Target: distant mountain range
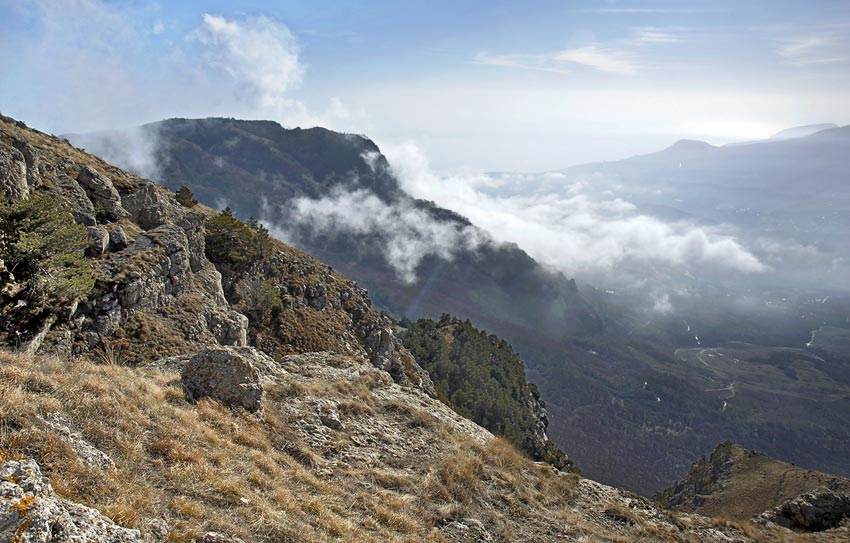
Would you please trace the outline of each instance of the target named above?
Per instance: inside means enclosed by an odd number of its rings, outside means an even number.
[[[829,471],[850,475],[850,468],[839,459],[850,444],[850,381],[843,362],[822,366],[807,355],[768,347],[804,344],[812,325],[770,315],[762,319],[724,313],[696,301],[695,317],[705,332],[704,341],[735,340],[769,344],[765,350],[756,345],[739,359],[753,361],[752,374],[726,367],[705,370],[712,354],[677,350],[695,346],[677,313],[650,323],[628,298],[612,297],[541,266],[518,246],[495,243],[462,216],[429,202],[416,200],[402,190],[376,145],[363,136],[337,133],[320,128],[287,130],[272,122],[225,119],[172,119],[144,127],[144,132],[156,135],[160,180],[173,189],[186,184],[204,204],[231,207],[238,217],[258,217],[278,227],[291,241],[367,287],[374,302],[400,318],[436,317],[447,312],[507,339],[527,363],[530,380],[538,384],[551,414],[550,435],[587,475],[648,494],[665,487],[707,449],[728,438]],[[732,147],[715,147],[703,142],[680,142],[665,151],[622,161],[579,166],[559,172],[564,175],[524,187],[541,191],[566,191],[573,181],[592,179],[591,190],[618,190],[646,213],[663,213],[700,221],[725,222],[746,205],[750,222],[766,221],[764,209],[785,213],[793,196],[801,209],[800,191],[812,191],[812,202],[841,208],[847,185],[849,128],[825,130],[803,138]],[[364,204],[398,210],[381,229],[316,227],[329,203],[340,203],[339,195],[365,194],[374,199],[353,199],[352,215]],[[417,229],[401,244],[393,245],[390,233],[412,218],[437,229],[433,239],[451,239],[452,247],[424,253],[417,266],[415,283],[405,280],[392,265],[393,254],[415,249],[428,233]],[[69,137],[96,154],[114,134]],[[295,203],[311,202],[317,212],[306,221],[292,211]],[[821,221],[825,233],[845,219],[829,217]],[[739,392],[734,401],[726,397],[730,378]],[[765,355],[785,368],[775,374]],[[839,307],[840,296],[823,308]],[[662,197],[646,196],[658,188]]]
[[[831,123],[825,123],[821,124],[814,124],[794,127],[783,130],[775,134],[770,137],[771,140],[777,140],[792,139],[807,136],[823,130],[838,128],[838,125]]]

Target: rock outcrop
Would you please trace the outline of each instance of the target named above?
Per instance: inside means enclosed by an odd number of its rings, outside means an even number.
[[[389,373],[400,383],[434,393],[430,379],[396,338],[389,317],[372,309],[367,292],[304,253],[276,241],[265,258],[237,270],[222,262],[213,262],[207,257],[205,222],[217,213],[201,205],[184,208],[166,188],[119,169],[60,140],[30,129],[4,116],[0,120],[0,190],[5,199],[19,199],[33,193],[53,195],[67,206],[77,222],[87,227],[90,243],[86,253],[94,269],[96,283],[88,297],[64,309],[52,322],[27,324],[26,319],[7,318],[0,326],[0,341],[73,354],[93,353],[102,358],[138,365],[167,357],[193,354],[210,346],[255,346],[278,359],[289,354],[321,350],[362,356]],[[280,302],[269,312],[269,295]],[[9,303],[3,310],[13,313],[17,310]],[[4,280],[4,286],[15,290],[11,280]]]
[[[826,488],[820,488],[786,501],[777,507],[758,516],[757,519],[762,522],[768,522],[797,531],[812,532],[828,530],[841,525],[846,519],[850,519],[850,493],[840,492]]]
[[[194,355],[183,367],[181,373],[182,382],[190,398],[196,400],[204,397],[208,397],[232,408],[241,408],[253,413],[260,410],[265,392],[262,381],[264,375],[268,378],[276,369],[276,363],[266,355],[251,348],[224,348],[208,349]]]
[[[42,475],[39,465],[33,461],[7,461],[0,466],[0,541],[19,543],[132,543],[144,541],[139,531],[119,526],[96,510],[58,497],[47,479]]]
[[[744,448],[731,442],[725,442],[718,445],[709,457],[703,457],[692,466],[687,476],[669,488],[657,494],[654,498],[665,506],[680,511],[693,512],[708,516],[745,520],[758,516],[762,519],[776,519],[775,523],[784,526],[794,523],[802,525],[814,525],[818,522],[805,515],[811,513],[818,517],[829,517],[836,508],[841,509],[841,503],[835,496],[850,496],[850,481],[830,474],[800,468],[792,464],[779,461],[759,452]],[[822,512],[813,511],[813,502],[824,508]]]

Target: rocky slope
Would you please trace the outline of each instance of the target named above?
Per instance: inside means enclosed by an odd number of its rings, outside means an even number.
[[[14,276],[4,276],[0,338],[8,344],[24,344],[31,353],[41,348],[75,354],[95,352],[108,359],[135,364],[167,356],[195,352],[201,345],[247,345],[249,340],[275,355],[321,350],[351,354],[364,353],[377,365],[392,372],[400,380],[428,388],[427,378],[393,335],[389,319],[371,308],[371,301],[364,290],[306,254],[269,239],[268,251],[247,265],[235,268],[226,262],[213,262],[207,256],[204,223],[217,212],[200,205],[184,208],[166,188],[119,169],[56,138],[26,128],[24,124],[4,117],[0,118],[0,188],[5,198],[16,200],[28,195],[51,195],[66,206],[78,223],[86,226],[91,245],[87,251],[96,282],[87,297],[69,304],[46,322],[34,322],[25,311],[24,291],[16,287]],[[274,319],[248,319],[245,314],[260,315],[270,296],[281,305]],[[265,297],[257,293],[260,285],[265,286]]]
[[[709,516],[736,519],[748,519],[758,515],[764,520],[799,529],[816,530],[840,524],[845,517],[850,518],[850,480],[816,471],[808,470],[776,460],[756,451],[746,449],[730,442],[724,442],[717,447],[708,458],[704,457],[692,467],[686,478],[656,495],[656,500],[666,506],[679,511],[693,512]]]
[[[5,430],[0,436],[5,462],[0,470],[6,499],[0,506],[0,527],[18,532],[22,541],[38,541],[43,519],[69,527],[67,534],[87,533],[92,541],[236,542],[240,541],[477,542],[673,542],[692,543],[844,541],[850,534],[845,527],[809,536],[749,523],[716,522],[697,515],[667,512],[644,498],[530,461],[509,445],[416,388],[398,386],[388,374],[358,357],[329,353],[289,355],[277,362],[255,350],[220,346],[191,357],[170,358],[139,368],[0,352],[0,411]],[[229,407],[228,395],[210,395],[247,386],[252,381],[263,390],[257,411]],[[251,369],[240,379],[202,377],[195,359]],[[31,489],[31,479],[47,488],[30,458],[35,459],[55,492]],[[66,433],[43,421],[46,412],[72,431]],[[189,397],[183,384],[189,378],[203,384]],[[75,542],[59,530],[48,541]],[[29,472],[26,479],[16,476],[23,465]],[[92,461],[97,455],[110,462]]]
[[[485,331],[476,329],[468,320],[464,321],[444,314],[439,320],[421,319],[414,322],[403,321],[400,336],[417,361],[430,375],[439,398],[459,413],[498,434],[504,436],[535,460],[546,461],[561,469],[576,469],[574,463],[547,436],[549,417],[545,404],[536,386],[527,382],[523,362],[507,342]]]

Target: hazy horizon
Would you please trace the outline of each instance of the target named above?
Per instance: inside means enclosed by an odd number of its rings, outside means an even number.
[[[288,127],[317,125],[367,135],[382,146],[415,141],[438,171],[456,170],[538,172],[656,151],[686,137],[718,144],[764,138],[789,127],[820,123],[850,124],[850,5],[831,2],[779,2],[765,6],[690,2],[535,2],[518,6],[505,2],[433,3],[423,6],[377,1],[356,4],[249,1],[235,9],[224,3],[185,2],[179,5],[89,0],[69,2],[0,0],[0,45],[17,53],[0,59],[5,81],[0,90],[0,110],[47,132],[64,133],[129,127],[170,117],[220,116],[275,120]]]

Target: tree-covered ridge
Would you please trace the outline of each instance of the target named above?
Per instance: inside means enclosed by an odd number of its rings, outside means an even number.
[[[498,435],[504,436],[536,460],[547,461],[560,468],[573,468],[572,462],[544,435],[548,421],[544,403],[536,386],[526,381],[524,365],[519,356],[506,341],[473,326],[469,320],[462,321],[445,314],[438,321],[423,319],[401,322],[407,329],[404,335],[404,343],[420,365],[428,371],[433,381],[440,399],[460,414],[474,421]]]

